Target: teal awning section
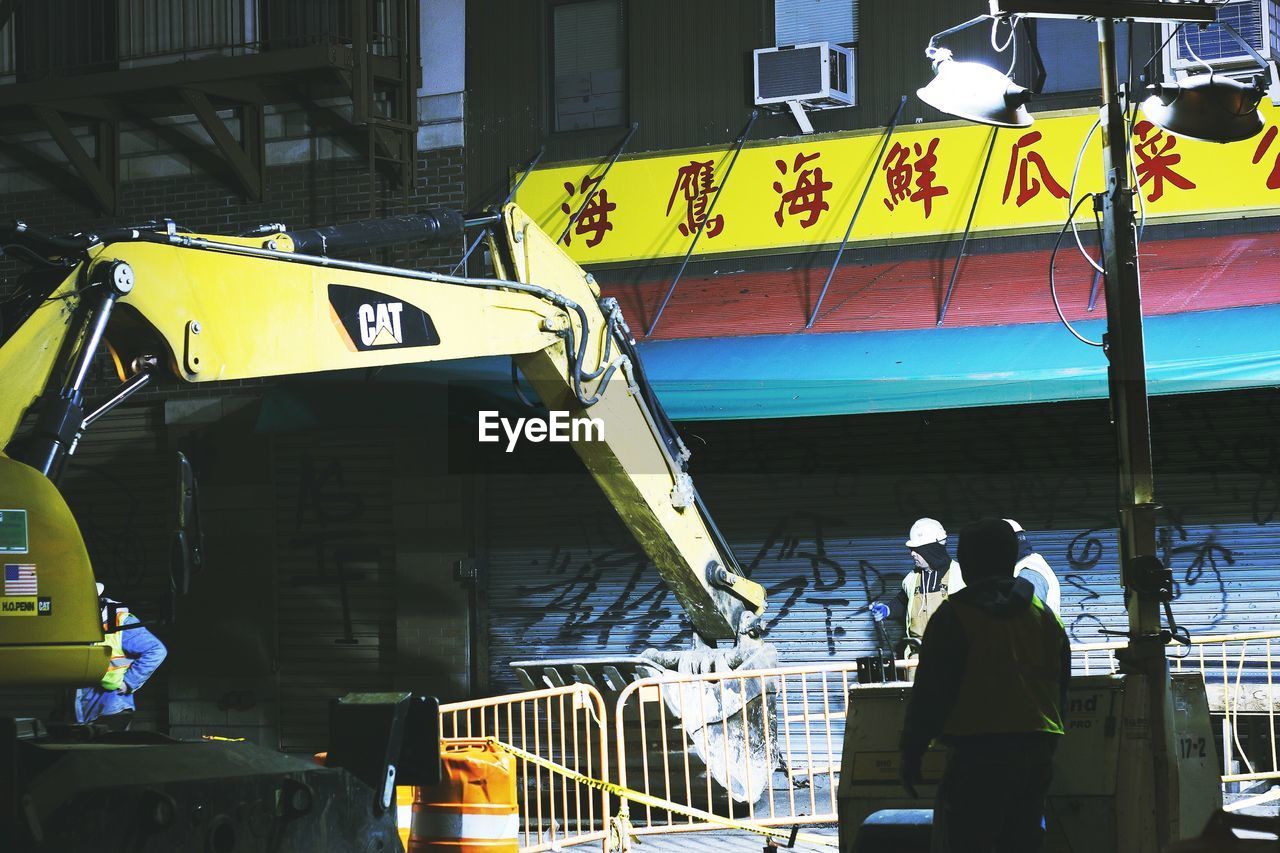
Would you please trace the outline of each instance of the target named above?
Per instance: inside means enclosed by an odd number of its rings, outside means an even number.
[[[1080,343],[1060,323],[900,331],[787,335],[650,342],[640,348],[648,371],[670,416],[676,420],[798,417],[923,410],[1103,398],[1107,397],[1106,360],[1103,350]],[[1280,305],[1159,316],[1145,320],[1149,394],[1162,395],[1280,385]],[[1077,324],[1076,329],[1087,338],[1100,341],[1106,323],[1100,319]]]
[[[1106,398],[1106,357],[1100,348],[1082,344],[1057,323],[844,333],[772,335],[642,342],[640,353],[661,400],[673,420],[754,419],[911,411]],[[1166,395],[1280,385],[1280,305],[1156,316],[1145,320],[1149,394]],[[394,383],[397,403],[388,403],[387,419],[419,415],[404,387],[423,382],[463,386],[514,405],[509,359],[490,358],[386,369],[371,381],[360,371],[365,396],[384,383]],[[267,395],[258,425],[263,430],[280,430],[360,422],[342,393],[297,393],[313,383],[292,381]],[[1082,336],[1099,341],[1104,330],[1103,319],[1076,324]],[[346,379],[329,374],[324,382]]]

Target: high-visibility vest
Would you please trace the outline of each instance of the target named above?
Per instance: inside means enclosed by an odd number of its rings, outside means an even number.
[[[913,570],[904,578],[902,586],[907,598],[906,629],[909,636],[922,639],[929,620],[942,602],[965,586],[959,565],[954,559],[942,577],[939,589],[933,592],[922,591],[923,581],[922,572]]]
[[[132,659],[126,656],[123,649],[123,632],[119,630],[105,634],[105,642],[111,650],[111,656],[108,668],[100,683],[103,689],[109,691],[118,691],[123,687],[125,674],[132,664]],[[118,607],[116,611],[116,618],[117,628],[123,626],[129,615],[127,608]],[[103,625],[104,633],[109,628],[105,621]]]
[[[991,617],[975,606],[952,600],[951,604],[961,623],[967,643],[964,677],[955,703],[944,725],[943,736],[1045,732],[1055,734],[1064,734],[1060,687],[1061,647],[1064,636],[1059,618],[1036,597],[1025,610],[1006,618]]]

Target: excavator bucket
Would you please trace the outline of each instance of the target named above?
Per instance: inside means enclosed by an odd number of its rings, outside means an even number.
[[[738,803],[756,803],[763,795],[773,772],[782,764],[778,742],[777,685],[771,677],[741,678],[748,667],[724,665],[728,663],[748,664],[751,670],[776,666],[776,650],[759,643],[749,655],[729,657],[724,650],[704,649],[676,652],[647,651],[641,656],[520,661],[511,664],[523,686],[529,690],[583,683],[599,690],[609,711],[608,732],[619,731],[616,715],[620,714],[628,786],[706,810],[731,799]],[[618,700],[630,684],[642,682],[620,706]],[[690,675],[725,672],[725,679]],[[619,782],[614,761],[611,781]]]

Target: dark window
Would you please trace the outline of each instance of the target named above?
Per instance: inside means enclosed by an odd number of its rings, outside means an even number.
[[[265,32],[264,42],[272,49],[284,49],[317,43],[348,42],[351,37],[351,6],[348,0],[260,0],[261,18]]]
[[[88,73],[115,69],[117,54],[117,12],[115,0],[43,0],[39,2],[15,3],[12,24],[15,36],[15,66],[20,80],[33,80],[53,74]]]
[[[558,131],[598,128],[622,125],[625,120],[625,57],[622,0],[590,0],[554,5],[551,17],[553,92],[553,127]]]
[[[847,45],[856,44],[858,37],[858,0],[774,0],[775,42],[780,46],[824,41]]]
[[[1041,19],[1034,22],[1035,38],[1045,69],[1046,77],[1043,92],[1047,94],[1084,91],[1095,92],[1100,88],[1097,28],[1094,24],[1071,20]],[[1130,25],[1117,26],[1116,58],[1121,78],[1127,77]],[[1135,75],[1147,59],[1147,54],[1139,56],[1135,53],[1134,60]]]

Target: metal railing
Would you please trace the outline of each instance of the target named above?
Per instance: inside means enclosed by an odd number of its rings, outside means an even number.
[[[418,34],[404,32],[404,0],[281,0],[268,5],[255,0],[118,0],[114,5],[85,0],[43,0],[22,5],[0,29],[0,79],[15,74],[24,81],[52,75],[87,73],[219,56],[234,56],[313,45],[352,45],[355,33],[362,33],[368,53],[379,56],[401,56],[408,40]],[[68,19],[78,22],[74,28],[62,25]]]
[[[579,684],[487,699],[445,704],[440,707],[441,738],[494,738],[586,776],[603,779],[611,778],[605,704],[599,692],[589,685]],[[611,805],[610,796],[517,758],[516,783],[520,820],[519,849],[526,851],[541,851],[606,839]]]
[[[1280,779],[1280,764],[1277,760],[1277,706],[1280,702],[1280,665],[1275,660],[1275,654],[1280,651],[1280,631],[1193,636],[1190,646],[1169,646],[1169,665],[1173,672],[1199,671],[1204,677],[1211,715],[1220,719],[1223,767],[1222,778],[1225,789],[1243,783]],[[1114,652],[1125,647],[1124,641],[1076,645],[1072,647],[1076,673],[1092,674],[1119,671]]]
[[[493,737],[568,768],[677,805],[764,827],[837,823],[837,789],[849,698],[858,689],[856,662],[843,662],[758,670],[643,678],[622,687],[611,710],[594,688],[584,683],[441,707],[443,737]],[[1275,738],[1280,669],[1272,656],[1280,649],[1280,631],[1196,636],[1189,647],[1170,647],[1170,668],[1175,672],[1198,671],[1204,675],[1212,716],[1222,724],[1224,788],[1231,793],[1239,784],[1280,779]],[[523,832],[521,850],[537,851],[606,839],[618,800],[603,794],[536,767],[518,768]],[[702,831],[717,825],[650,804],[631,804],[629,833],[639,835]],[[1073,673],[1094,675],[1118,672],[1115,654],[1124,641],[1073,645]],[[898,661],[899,671],[915,666],[916,660]]]

